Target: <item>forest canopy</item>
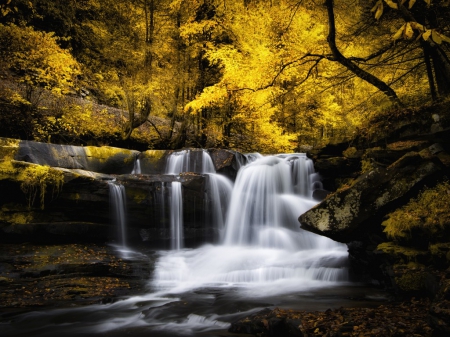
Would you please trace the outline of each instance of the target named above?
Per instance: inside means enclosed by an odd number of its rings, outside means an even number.
[[[367,121],[380,113],[406,106],[416,106],[447,99],[450,93],[450,2],[443,0],[295,0],[77,0],[56,2],[48,0],[1,0],[0,8],[0,136],[43,141],[139,146],[144,148],[223,147],[246,152],[290,152],[351,136],[355,131],[367,128]]]

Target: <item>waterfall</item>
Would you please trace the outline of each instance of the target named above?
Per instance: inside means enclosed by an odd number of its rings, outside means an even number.
[[[171,292],[182,292],[191,289],[213,285],[240,286],[253,296],[259,296],[268,292],[275,294],[327,286],[348,280],[347,255],[347,246],[300,229],[298,217],[316,204],[312,197],[313,189],[318,187],[317,181],[318,177],[313,168],[312,161],[303,154],[282,155],[263,157],[257,154],[247,155],[248,164],[239,170],[232,192],[225,219],[224,239],[220,245],[208,245],[189,252],[176,252],[163,254],[156,264],[153,283],[156,287],[169,288]]]
[[[299,215],[314,206],[316,202],[312,201],[312,188],[315,175],[312,161],[303,154],[284,155],[256,158],[240,170],[234,187],[226,225],[224,244],[229,245],[248,245],[264,247],[275,247],[282,248],[291,247],[295,249],[310,248],[309,238],[312,234],[296,229],[299,225],[297,219]],[[286,234],[286,229],[294,232]]]
[[[208,207],[221,209],[212,220],[215,226],[222,221],[224,234],[221,244],[210,244],[194,249],[183,249],[183,226],[182,179],[162,179],[161,188],[155,191],[156,204],[161,206],[161,216],[165,220],[169,214],[173,233],[172,250],[160,250],[149,258],[155,261],[149,293],[127,298],[113,303],[29,312],[17,315],[2,327],[2,333],[11,336],[58,336],[62,335],[109,336],[135,335],[144,336],[217,336],[228,335],[225,330],[232,321],[252,315],[264,307],[292,307],[301,310],[323,310],[348,305],[353,306],[365,297],[373,304],[379,294],[365,288],[356,294],[348,292],[347,246],[302,230],[297,219],[304,212],[316,204],[312,197],[312,190],[321,187],[311,161],[303,154],[283,155],[263,157],[257,154],[246,155],[234,184],[217,174],[211,159],[206,151],[193,151],[174,152],[168,160],[167,173],[172,175],[195,169],[207,178]],[[112,216],[120,231],[123,246],[125,246],[125,188],[116,182],[109,182]],[[123,256],[137,258],[136,254],[128,252]],[[148,265],[149,257],[144,256],[143,262]],[[351,302],[352,297],[358,298],[358,302]],[[133,271],[140,266],[133,263]]]
[[[180,182],[171,182],[171,198],[170,205],[171,209],[170,211],[171,233],[171,249],[178,250],[183,248],[183,216],[182,193],[182,187]]]
[[[132,174],[141,174],[141,172],[140,159],[136,156],[133,169],[131,173]]]
[[[125,187],[114,180],[109,182],[108,181],[110,196],[110,206],[113,224],[118,228],[119,237],[119,241],[124,249],[126,246],[126,198]]]
[[[214,164],[209,153],[205,150],[181,150],[183,151],[173,152],[167,159],[165,174],[178,174],[186,172],[192,172],[202,174],[207,176],[206,182],[207,186],[207,194],[206,199],[209,204],[206,208],[211,217],[207,217],[208,221],[207,225],[216,228],[219,233],[219,239],[221,239],[225,224],[225,219],[228,206],[230,199],[233,186],[232,182],[224,176],[217,174]],[[172,199],[170,215],[172,220],[178,222],[178,225],[171,225],[172,233],[175,228],[179,228],[180,234],[183,230],[182,215],[182,196],[180,187],[179,198],[180,205],[174,205]],[[175,214],[180,214],[178,220],[175,219]],[[172,194],[175,191],[172,184]],[[172,234],[172,239],[178,240]],[[183,245],[181,234],[181,248]],[[177,210],[172,208],[177,206]],[[172,244],[171,247],[178,246]]]

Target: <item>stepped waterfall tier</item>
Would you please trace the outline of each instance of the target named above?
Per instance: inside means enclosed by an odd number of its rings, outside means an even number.
[[[162,253],[156,265],[153,283],[157,288],[178,292],[213,285],[240,287],[242,291],[257,292],[269,288],[277,292],[291,291],[311,287],[319,287],[348,280],[348,271],[346,267],[347,252],[346,246],[299,229],[298,215],[314,206],[317,202],[312,199],[312,187],[319,182],[313,168],[312,161],[302,154],[263,157],[253,155],[249,157],[248,164],[240,169],[229,199],[224,220],[224,234],[220,244],[204,246],[195,250]],[[178,167],[185,165],[186,159],[180,155],[176,158]],[[211,171],[211,177],[217,175]],[[186,152],[183,156],[190,154]]]

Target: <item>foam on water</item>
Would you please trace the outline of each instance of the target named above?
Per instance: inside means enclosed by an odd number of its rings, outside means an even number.
[[[312,193],[317,177],[313,168],[312,161],[302,154],[261,157],[257,155],[248,156],[249,164],[240,169],[231,196],[226,216],[223,240],[220,245],[207,245],[197,249],[162,252],[156,264],[152,284],[158,289],[174,293],[180,293],[199,288],[210,287],[237,287],[243,291],[259,294],[269,291],[279,293],[327,286],[348,281],[347,256],[346,246],[305,231],[299,228],[298,217],[316,204],[312,197]],[[210,176],[217,175],[211,171]]]

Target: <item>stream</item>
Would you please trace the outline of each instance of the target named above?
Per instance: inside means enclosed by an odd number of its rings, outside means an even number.
[[[268,156],[252,155],[239,171],[234,185],[216,173],[206,152],[199,168],[187,168],[189,151],[175,153],[169,160],[166,173],[173,174],[190,170],[209,175],[214,201],[214,221],[220,232],[219,244],[207,244],[197,248],[184,248],[179,183],[174,182],[172,202],[176,209],[171,213],[172,249],[156,251],[156,262],[145,293],[139,296],[121,299],[114,303],[28,312],[13,317],[0,325],[3,336],[181,336],[221,336],[234,335],[227,332],[230,323],[265,308],[281,308],[313,311],[348,307],[375,306],[387,300],[383,292],[369,286],[350,282],[346,245],[302,230],[299,226],[298,216],[318,203],[312,198],[313,190],[321,187],[320,180],[314,170],[312,161],[303,154]],[[145,258],[123,244],[118,250],[124,259]]]

